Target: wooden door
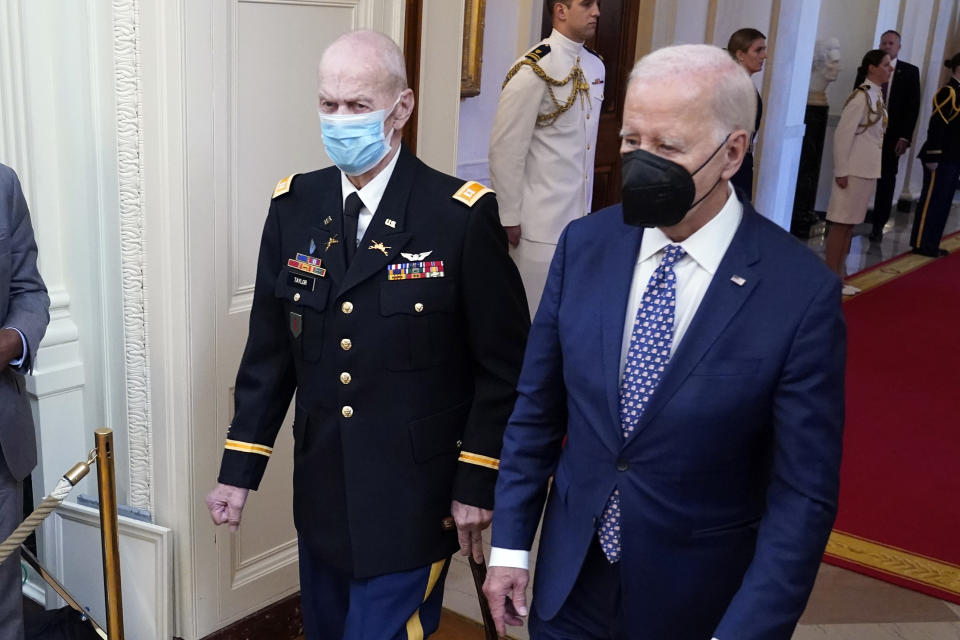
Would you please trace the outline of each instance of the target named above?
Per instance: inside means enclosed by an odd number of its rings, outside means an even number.
[[[595,160],[592,209],[595,211],[621,201],[621,166],[619,157],[621,118],[626,89],[626,81],[635,59],[638,22],[641,0],[602,0],[598,30],[594,38],[585,44],[602,55],[606,67],[605,96],[602,107]],[[545,5],[542,26],[542,38],[550,34],[552,27],[550,14]]]

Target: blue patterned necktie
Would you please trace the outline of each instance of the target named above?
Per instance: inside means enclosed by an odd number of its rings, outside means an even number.
[[[676,276],[673,267],[686,253],[680,245],[667,245],[663,250],[662,260],[650,278],[636,316],[625,362],[619,397],[619,412],[624,440],[633,433],[644,410],[663,376],[665,368],[669,360],[673,336],[676,300]],[[608,560],[612,563],[620,561],[620,524],[621,520],[619,490],[615,488],[602,512],[599,536],[601,547]]]

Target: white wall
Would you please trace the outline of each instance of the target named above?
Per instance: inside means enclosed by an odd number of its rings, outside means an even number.
[[[481,75],[481,87],[479,96],[462,99],[460,106],[460,122],[458,144],[457,175],[467,180],[476,180],[489,186],[490,180],[488,161],[489,141],[502,83],[507,71],[517,58],[513,44],[518,40],[518,9],[516,0],[487,0]]]

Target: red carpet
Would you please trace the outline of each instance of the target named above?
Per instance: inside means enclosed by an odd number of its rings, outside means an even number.
[[[848,324],[847,409],[839,511],[825,561],[960,604],[960,253],[953,253],[857,296],[843,304]]]

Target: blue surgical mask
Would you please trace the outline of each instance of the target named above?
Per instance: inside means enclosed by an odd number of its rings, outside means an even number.
[[[352,176],[361,175],[374,167],[390,153],[391,147],[387,144],[384,126],[386,119],[400,101],[400,95],[391,108],[362,114],[320,114],[323,143],[327,154],[334,163],[345,175]]]

